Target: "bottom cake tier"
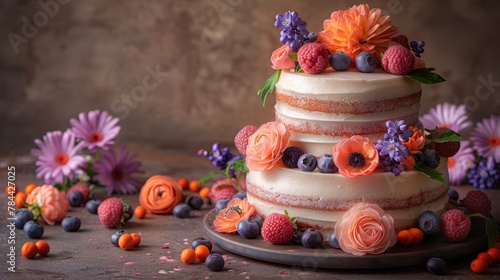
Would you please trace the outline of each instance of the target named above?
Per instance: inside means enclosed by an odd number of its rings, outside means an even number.
[[[394,218],[394,225],[396,230],[416,226],[419,217],[425,210],[431,210],[439,214],[445,210],[448,202],[448,188],[436,180],[432,179],[417,171],[406,171],[397,176],[388,172],[381,172],[357,178],[350,178],[337,174],[325,174],[317,172],[306,172],[295,169],[286,168],[284,165],[276,164],[272,169],[261,172],[250,171],[247,175],[246,183],[248,200],[255,208],[258,213],[265,217],[275,212],[282,213],[287,210],[291,217],[298,217],[297,221],[298,227],[313,228],[322,231],[325,236],[334,229],[335,223],[340,220],[343,214],[357,203],[364,202],[377,204],[388,214]],[[443,174],[444,178],[448,178],[446,159],[442,158],[441,165],[436,169]]]

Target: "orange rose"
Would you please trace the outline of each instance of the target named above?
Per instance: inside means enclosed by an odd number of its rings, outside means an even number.
[[[295,67],[295,62],[293,59],[289,57],[289,54],[292,53],[292,49],[286,44],[284,44],[273,52],[270,60],[271,60],[272,64],[272,68],[276,70],[283,69],[290,69]]]
[[[237,226],[240,220],[251,217],[255,211],[254,207],[250,204],[248,202],[246,198],[242,199],[238,198],[234,198],[228,202],[227,207],[219,211],[219,213],[214,221],[214,230],[218,232],[229,233],[235,233],[237,230]]]
[[[374,144],[367,138],[357,135],[355,135],[348,139],[344,139],[334,146],[333,150],[334,164],[339,168],[339,173],[347,177],[354,178],[360,176],[371,174],[376,169],[379,162],[379,156]]]
[[[57,188],[51,185],[42,185],[44,186],[39,186],[33,189],[26,199],[26,203],[31,204],[30,209],[36,213],[38,208],[41,216],[46,223],[53,226],[56,222],[60,222],[66,216],[68,209],[68,205],[64,196]]]
[[[355,205],[346,212],[345,212],[340,221],[335,224],[335,233],[339,241],[339,245],[343,251],[356,255],[375,254],[380,254],[396,244],[397,240],[397,236],[394,227],[394,221],[392,217],[384,212],[378,205],[361,202]]]
[[[181,202],[183,189],[178,183],[177,181],[170,177],[161,175],[154,175],[147,180],[141,189],[139,195],[139,203],[149,212],[155,214],[166,214],[171,213],[174,207]]]
[[[290,133],[283,124],[276,122],[268,122],[268,123],[261,125],[255,133],[250,136],[246,151],[246,162],[249,169],[253,171],[260,171],[267,170],[273,167],[276,162],[280,160],[283,152],[288,145],[290,137]]]

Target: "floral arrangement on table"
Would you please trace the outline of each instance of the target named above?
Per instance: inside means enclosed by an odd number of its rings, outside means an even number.
[[[36,175],[38,179],[43,179],[46,185],[53,185],[60,190],[66,190],[80,182],[93,186],[105,186],[108,195],[114,193],[123,194],[134,193],[140,188],[141,184],[134,176],[142,172],[140,169],[141,163],[136,160],[137,154],[130,154],[125,146],[120,146],[116,152],[114,140],[118,135],[121,129],[118,118],[112,116],[106,111],[95,110],[86,113],[82,112],[77,117],[69,120],[71,127],[63,131],[58,130],[48,132],[41,138],[34,141],[38,148],[31,151],[33,155],[37,157],[36,164]]]

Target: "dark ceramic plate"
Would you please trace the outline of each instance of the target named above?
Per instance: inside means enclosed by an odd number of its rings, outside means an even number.
[[[310,249],[295,244],[285,245],[274,245],[264,242],[261,236],[254,239],[246,239],[236,234],[225,234],[214,231],[212,227],[216,212],[212,209],[204,218],[204,229],[209,238],[222,248],[236,254],[255,259],[269,262],[303,267],[347,269],[360,269],[383,268],[411,266],[425,264],[430,257],[439,257],[447,260],[476,252],[487,247],[487,239],[485,235],[484,224],[483,220],[473,219],[471,231],[467,239],[459,243],[449,243],[441,239],[433,240],[425,240],[419,244],[404,247],[397,245],[391,248],[390,252],[377,255],[354,256],[337,249],[331,249],[325,241],[322,248]]]

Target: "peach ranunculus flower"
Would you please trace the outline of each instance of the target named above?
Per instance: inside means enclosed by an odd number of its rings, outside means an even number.
[[[42,185],[44,186],[39,186],[33,189],[31,193],[26,197],[26,203],[32,205],[28,207],[34,213],[35,219],[39,214],[47,224],[52,225],[63,220],[67,213],[68,209],[68,205],[64,196],[57,188],[52,185]]]
[[[357,6],[355,5],[347,10],[343,10],[335,11],[331,14],[330,19],[326,19],[323,24],[324,30],[318,33],[318,41],[326,46],[330,53],[337,51],[341,51],[349,55],[353,61],[356,58],[357,54],[363,51],[367,51],[375,55],[380,62],[380,54],[385,51],[390,44],[391,38],[400,30],[395,26],[393,26],[390,17],[381,15],[381,10],[375,8],[370,10],[367,4]]]
[[[370,174],[377,168],[379,161],[379,155],[373,143],[371,143],[369,139],[358,135],[355,135],[350,138],[344,139],[335,145],[333,149],[333,156],[335,165],[337,166],[341,175],[352,178]]]
[[[241,219],[249,218],[254,215],[255,211],[254,207],[248,202],[246,198],[242,199],[238,198],[234,198],[230,200],[226,208],[220,210],[213,223],[214,225],[213,229],[218,232],[225,233],[235,233],[237,230],[237,226]]]
[[[403,146],[404,144],[408,149],[409,153],[410,151],[410,156],[408,156],[405,162],[401,162],[406,166],[406,170],[410,170],[414,169],[416,163],[414,155],[421,151],[422,149],[425,145],[426,140],[425,136],[422,132],[421,130],[416,127],[412,126],[407,127],[414,132],[407,142],[402,142]]]
[[[397,240],[397,236],[394,227],[394,219],[383,211],[378,205],[362,202],[355,205],[346,212],[345,212],[340,221],[337,222],[334,230],[339,242],[340,247],[344,251],[354,255],[379,254],[385,251],[396,244]]]
[[[270,59],[272,63],[272,68],[276,70],[282,69],[286,69],[288,70],[295,67],[296,65],[295,61],[291,58],[290,59],[289,54],[293,52],[289,45],[288,44],[284,44],[273,52]]]
[[[273,167],[275,163],[281,159],[283,152],[286,148],[288,146],[291,134],[282,123],[276,122],[268,122],[268,123],[261,125],[256,132],[251,135],[248,142],[246,152],[246,162],[249,169],[253,171],[262,171],[267,170]]]

